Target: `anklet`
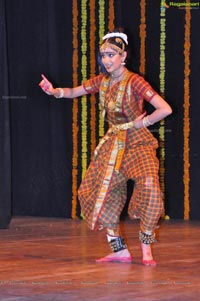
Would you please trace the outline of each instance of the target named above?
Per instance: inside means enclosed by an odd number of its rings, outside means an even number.
[[[122,250],[127,249],[127,247],[125,243],[123,238],[122,237],[118,237],[110,241],[110,243],[109,243],[111,248],[113,252],[117,252]]]
[[[156,242],[155,235],[153,234],[149,235],[141,231],[139,231],[139,238],[142,243],[147,244],[147,245],[152,243],[155,242]]]

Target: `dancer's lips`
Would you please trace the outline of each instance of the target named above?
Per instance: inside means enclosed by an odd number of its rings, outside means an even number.
[[[109,70],[111,67],[112,66],[105,66],[106,70]]]

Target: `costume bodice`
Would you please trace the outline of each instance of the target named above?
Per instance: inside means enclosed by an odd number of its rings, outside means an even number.
[[[117,82],[112,87],[110,84],[110,78],[104,78],[101,84],[100,95],[100,102],[102,107],[105,111],[105,117],[108,122],[112,124],[117,124],[126,123],[132,121],[140,114],[141,114],[138,100],[137,96],[132,92],[131,85],[130,81],[134,74],[128,71],[126,71],[121,81]]]

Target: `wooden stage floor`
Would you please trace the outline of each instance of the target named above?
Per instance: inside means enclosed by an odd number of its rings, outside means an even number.
[[[84,221],[67,219],[30,217],[13,217],[9,229],[0,230],[0,300],[7,301],[33,301],[50,300],[54,301],[93,300],[123,300],[158,301],[165,300],[196,301],[200,300],[200,221],[181,221],[173,220],[165,221],[161,224],[159,234],[159,241],[154,247],[154,256],[158,264],[156,267],[147,267],[142,265],[138,238],[139,221],[123,221],[121,225],[134,258],[133,263],[95,263],[95,258],[101,257],[108,254],[110,250],[103,231],[97,232],[90,231],[86,226]]]

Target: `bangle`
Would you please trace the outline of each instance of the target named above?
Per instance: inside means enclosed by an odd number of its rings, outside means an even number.
[[[153,125],[155,123],[150,122],[149,117],[150,116],[146,116],[146,118],[148,125]]]
[[[144,127],[147,127],[154,124],[152,122],[151,123],[148,116],[147,116],[143,118],[142,121]]]
[[[63,98],[64,94],[64,89],[60,88],[57,88],[57,89],[59,92],[60,93],[56,96],[55,94],[54,97],[59,98]]]

